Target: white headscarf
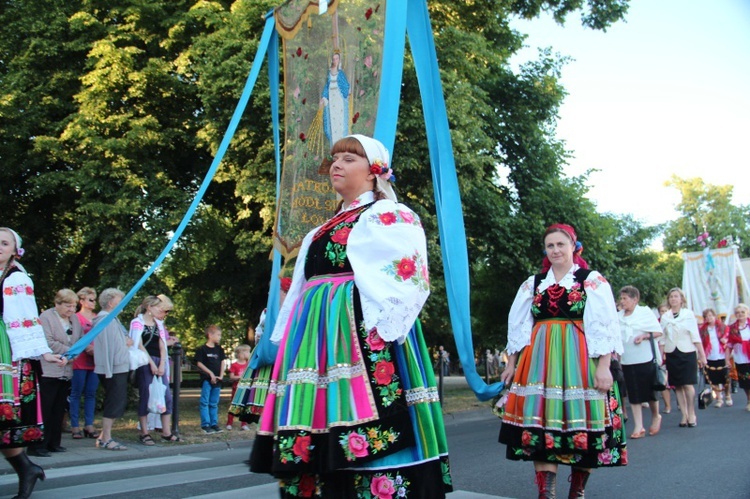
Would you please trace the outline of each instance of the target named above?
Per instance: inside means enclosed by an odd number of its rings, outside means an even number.
[[[0,229],[5,230],[11,233],[15,239],[16,247],[16,254],[17,256],[14,261],[13,264],[18,267],[21,271],[26,272],[24,267],[20,263],[18,260],[22,257],[25,251],[22,247],[22,239],[15,230],[5,227],[0,227]]]
[[[363,147],[367,156],[368,161],[371,166],[375,163],[381,164],[388,168],[388,172],[381,175],[376,175],[377,188],[382,191],[388,199],[397,202],[397,198],[389,179],[393,174],[390,164],[390,154],[386,147],[379,141],[373,138],[358,134],[347,136],[357,140]]]

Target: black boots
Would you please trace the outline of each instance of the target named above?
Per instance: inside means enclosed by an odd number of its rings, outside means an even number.
[[[45,475],[44,470],[39,466],[31,462],[24,451],[17,455],[12,457],[6,457],[6,459],[11,465],[18,476],[19,485],[18,490],[18,495],[13,499],[25,499],[29,498],[38,479],[45,480]]]
[[[573,467],[569,479],[570,484],[569,499],[575,499],[584,498],[584,492],[587,481],[589,477],[590,473],[581,469]]]
[[[549,471],[537,471],[535,481],[537,485],[539,493],[538,498],[541,499],[554,499],[556,496],[556,473]]]

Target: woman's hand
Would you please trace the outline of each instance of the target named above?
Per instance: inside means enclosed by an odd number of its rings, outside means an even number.
[[[162,364],[160,364],[157,370],[156,375],[159,376],[163,376],[165,372],[165,366]]]
[[[613,383],[613,379],[609,367],[609,363],[600,362],[596,369],[595,376],[595,382],[594,387],[599,391],[605,393],[612,388]]]
[[[150,365],[151,374],[157,376],[159,371],[159,369],[156,365],[155,363],[151,362]]]
[[[132,347],[134,343],[132,339],[133,338],[127,337],[126,340],[126,345],[128,348]]]
[[[698,357],[698,365],[699,369],[703,369],[707,364],[707,362],[705,358]]]
[[[644,338],[643,335],[637,335],[634,340],[634,344],[638,345],[639,344],[643,341]]]
[[[46,361],[52,363],[56,363],[59,367],[63,367],[67,365],[68,361],[67,357],[57,354],[46,353],[41,356]]]
[[[514,377],[515,371],[515,366],[509,362],[503,371],[500,376],[500,381],[503,382],[506,387],[512,383]]]

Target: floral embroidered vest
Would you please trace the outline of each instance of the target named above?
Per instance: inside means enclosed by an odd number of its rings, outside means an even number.
[[[315,234],[309,248],[305,264],[305,277],[309,279],[314,276],[345,273],[349,273],[353,271],[346,254],[348,238],[352,229],[359,219],[363,212],[375,203],[372,202],[350,210],[338,213],[322,226]]]
[[[587,269],[579,268],[574,274],[574,282],[569,289],[555,283],[540,293],[538,289],[542,281],[546,277],[546,273],[536,275],[534,281],[534,295],[531,310],[535,320],[554,319],[563,319],[582,320],[586,299],[586,294],[583,283],[591,271]]]

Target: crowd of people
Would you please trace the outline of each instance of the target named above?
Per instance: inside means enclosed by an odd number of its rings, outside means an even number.
[[[244,431],[253,422],[259,424],[249,461],[251,471],[276,476],[281,497],[380,497],[441,498],[452,490],[451,470],[435,374],[450,375],[450,356],[442,345],[432,356],[426,346],[418,317],[429,293],[426,240],[419,217],[395,198],[389,152],[379,140],[355,134],[334,142],[329,181],[342,200],[334,217],[305,236],[290,279],[285,279],[275,327],[263,336],[264,312],[252,357],[249,345],[237,347],[236,360],[229,368],[233,399],[225,429],[231,429],[236,414]],[[571,466],[569,497],[583,497],[592,469],[628,464],[625,399],[632,415],[631,440],[659,434],[663,422],[658,403],[662,369],[666,369],[665,412],[671,412],[670,388],[675,392],[682,427],[696,427],[695,386],[702,370],[717,408],[733,405],[729,372],[733,370],[750,403],[750,309],[739,304],[728,327],[713,309],[704,311],[700,327],[680,288],[670,289],[659,317],[640,303],[640,291],[631,285],[620,288],[617,302],[608,281],[581,257],[582,245],[573,226],[554,223],[543,234],[544,257],[540,273],[528,277],[519,288],[509,314],[507,346],[503,353],[486,350],[484,357],[488,377],[499,376],[509,391],[502,400],[500,437],[508,459],[533,462],[539,498],[555,497],[558,467]],[[172,394],[166,389],[159,411],[152,410],[151,387],[168,387],[171,373],[167,348],[177,340],[165,329],[164,320],[174,304],[165,296],[147,296],[138,307],[128,329],[114,316],[85,350],[70,362],[68,349],[117,308],[125,294],[111,287],[98,294],[91,288],[58,290],[53,307],[38,314],[32,282],[19,260],[23,253],[21,237],[10,228],[0,228],[0,281],[3,290],[0,341],[0,437],[0,448],[18,475],[18,497],[27,498],[45,472],[26,456],[65,452],[61,439],[67,400],[73,439],[92,438],[100,448],[118,452],[127,448],[112,438],[112,426],[126,409],[129,373],[133,371],[138,393],[139,442],[146,446],[156,445],[151,430],[159,426],[163,443],[179,442],[180,437],[171,432]],[[219,326],[210,325],[194,359],[201,375],[200,420],[203,433],[219,433],[218,397],[227,365]],[[100,383],[104,392],[101,431],[94,428],[95,396]],[[648,431],[643,420],[643,407],[651,411]],[[79,417],[83,398],[83,429]]]

